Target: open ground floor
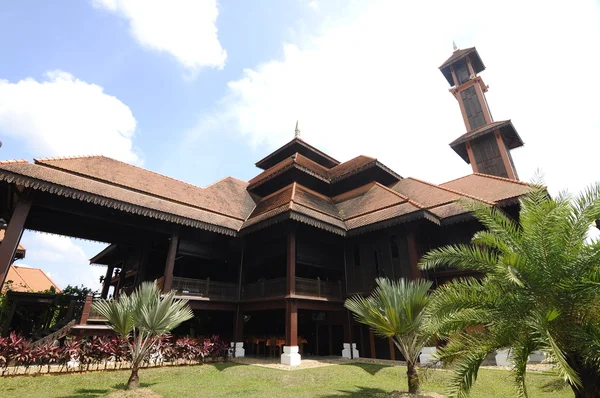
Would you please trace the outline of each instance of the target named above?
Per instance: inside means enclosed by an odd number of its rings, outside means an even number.
[[[136,395],[136,397],[209,397],[213,398],[234,396],[252,398],[277,397],[388,397],[392,391],[402,391],[406,389],[406,368],[399,363],[380,361],[376,363],[360,362],[369,360],[333,360],[329,358],[314,358],[295,370],[282,370],[265,366],[255,366],[276,362],[276,359],[262,359],[255,365],[248,358],[226,363],[192,366],[141,369],[140,382],[150,395]],[[130,372],[124,371],[97,372],[43,377],[22,377],[0,378],[0,396],[7,398],[60,397],[126,397],[123,391]],[[510,371],[481,369],[471,394],[472,398],[490,398],[515,396]],[[527,377],[528,390],[531,396],[543,398],[568,398],[574,396],[569,388],[564,387],[557,375],[544,372],[528,372]],[[422,391],[443,393],[447,387],[452,374],[443,370],[428,370],[422,384]],[[307,368],[311,361],[315,366]]]

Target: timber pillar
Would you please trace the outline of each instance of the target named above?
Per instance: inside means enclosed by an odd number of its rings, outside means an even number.
[[[413,279],[419,279],[422,277],[421,272],[418,267],[418,263],[420,258],[419,256],[419,252],[415,235],[415,231],[409,230],[407,234],[407,241],[409,260],[411,268],[411,274]]]
[[[343,328],[344,334],[344,340],[342,352],[342,357],[349,359],[359,358],[360,356],[358,351],[356,347],[356,343],[353,342],[352,329],[352,325],[350,311],[347,310],[347,325]]]
[[[111,284],[112,277],[114,273],[114,265],[112,265],[107,267],[107,271],[104,278],[103,283],[103,285],[101,293],[101,298],[105,300],[108,296],[108,294]]]
[[[9,268],[12,263],[24,230],[24,226],[32,205],[33,200],[32,198],[33,194],[28,188],[20,194],[9,223],[6,229],[4,238],[0,247],[0,290],[4,285],[5,279],[8,272]]]
[[[301,362],[301,357],[299,353],[298,338],[298,308],[296,299],[288,299],[286,302],[286,312],[285,316],[286,322],[286,344],[283,348],[283,352],[281,356],[281,363],[290,366],[298,366]]]
[[[172,288],[174,267],[177,251],[179,242],[179,232],[177,231],[171,236],[168,249],[166,262],[165,266],[163,292],[165,293],[170,292]]]
[[[292,298],[295,294],[295,280],[296,258],[296,236],[293,224],[288,230],[287,241],[286,270],[286,308],[285,319],[286,341],[281,358],[281,363],[290,366],[298,366],[301,362],[301,357],[299,353],[298,338],[298,308],[297,299]]]

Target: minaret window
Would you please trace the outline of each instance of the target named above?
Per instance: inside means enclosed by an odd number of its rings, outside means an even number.
[[[458,80],[458,85],[460,85],[466,82],[470,79],[470,76],[467,65],[464,59],[455,63],[454,68],[455,73]]]

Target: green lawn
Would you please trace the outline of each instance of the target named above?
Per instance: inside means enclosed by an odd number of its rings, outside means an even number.
[[[325,398],[344,397],[387,397],[386,393],[396,390],[406,390],[405,368],[359,363],[291,371],[278,370],[255,366],[229,363],[224,364],[184,367],[169,367],[140,370],[141,384],[166,398],[195,397],[321,397]],[[52,376],[36,376],[9,378],[0,378],[0,398],[58,397],[65,398],[101,397],[123,388],[129,374],[128,370]],[[509,372],[497,370],[481,370],[476,386],[471,394],[472,398],[514,397]],[[574,397],[570,390],[559,387],[558,379],[551,374],[528,373],[530,397],[543,398]],[[423,390],[443,393],[449,373],[437,370],[427,372]]]

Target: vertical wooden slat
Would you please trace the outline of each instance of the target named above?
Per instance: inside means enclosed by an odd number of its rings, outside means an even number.
[[[168,292],[172,289],[173,277],[174,265],[176,257],[178,247],[179,239],[179,232],[177,231],[172,235],[170,239],[166,262],[165,266],[164,277],[163,292]]]
[[[107,298],[111,283],[112,278],[114,271],[114,265],[111,265],[107,267],[107,269],[103,283],[103,285],[101,293],[101,298],[105,299]]]
[[[370,350],[370,357],[372,358],[376,358],[375,339],[373,330],[370,328],[369,329]]]

